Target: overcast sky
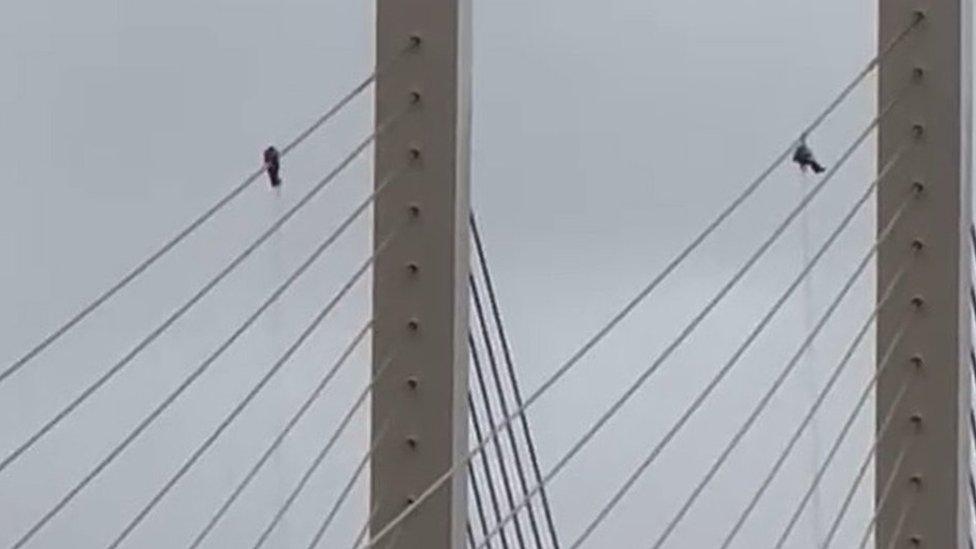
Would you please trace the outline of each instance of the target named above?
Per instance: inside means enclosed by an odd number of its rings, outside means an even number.
[[[481,219],[525,392],[530,392],[660,269],[805,126],[875,53],[876,2],[774,0],[654,2],[643,0],[481,0],[475,6],[473,201]],[[0,364],[12,361],[254,169],[266,144],[285,142],[372,70],[373,8],[369,3],[340,0],[85,1],[35,0],[6,7],[0,20],[0,162],[6,169],[4,201],[0,201]],[[0,477],[0,544],[11,544],[239,324],[372,187],[369,155],[365,155],[283,232],[73,416]],[[5,455],[135,344],[372,130],[371,96],[365,95],[285,162],[283,196],[275,196],[261,182],[150,272],[0,389],[0,453]],[[866,144],[783,240],[662,370],[550,487],[563,541],[571,541],[737,346],[867,185],[875,169],[873,140]],[[369,252],[368,218],[334,248],[152,428],[36,538],[35,547],[102,547],[108,542],[260,376]],[[813,181],[787,166],[723,230],[531,412],[544,470],[558,459],[592,421],[669,342],[760,243]],[[590,542],[591,547],[648,546],[710,464],[871,244],[875,225],[871,203],[776,322]],[[130,538],[130,547],[179,547],[190,540],[368,316],[368,281],[355,292],[207,456]],[[672,548],[709,547],[723,537],[872,306],[875,280],[869,270],[826,330],[800,373],[792,378],[672,539]],[[244,547],[261,530],[366,380],[369,351],[362,348],[212,537],[211,547]],[[871,372],[874,352],[872,339],[863,345],[819,419],[739,537],[739,547],[765,546],[780,529]],[[362,414],[272,539],[273,547],[303,547],[366,446]],[[861,417],[790,546],[812,547],[832,518],[868,446],[874,404]],[[873,77],[810,140],[828,164],[844,150],[875,113]],[[366,494],[359,488],[325,541],[328,547],[347,547],[365,516]],[[844,548],[860,535],[870,513],[873,481],[869,476],[838,538]]]

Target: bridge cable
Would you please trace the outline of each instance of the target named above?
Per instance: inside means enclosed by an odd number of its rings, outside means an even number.
[[[785,381],[799,365],[804,355],[835,313],[876,254],[879,244],[872,246],[847,280],[842,288],[775,380],[744,423],[723,450],[719,457],[712,465],[704,477],[697,485],[655,543],[654,548],[661,547],[727,460],[761,415]],[[849,348],[847,355],[852,355],[873,322],[881,307],[880,304],[864,323],[863,327]],[[851,356],[845,356],[836,371],[840,372]],[[886,239],[900,214],[890,224],[884,235]],[[884,304],[894,287],[893,283],[885,293]],[[796,285],[800,285],[800,279],[797,279]],[[663,449],[664,445],[659,443],[659,448]],[[901,212],[906,208],[903,204]],[[808,414],[811,420],[813,414]]]
[[[490,368],[493,383],[501,410],[502,418],[508,417],[510,413],[500,375],[498,362],[493,347],[478,284],[473,274],[469,273],[468,279],[473,303],[474,303],[477,323]],[[528,484],[526,478],[525,467],[521,459],[520,450],[515,437],[514,427],[510,425],[506,430],[508,440],[511,447],[517,477],[522,495],[528,497]],[[533,540],[536,547],[542,547],[542,541],[538,525],[531,503],[527,508]],[[502,445],[495,445],[500,449]]]
[[[848,417],[830,449],[823,463],[816,473],[809,487],[802,497],[789,522],[777,542],[776,549],[780,549],[786,542],[798,522],[818,485],[822,480],[833,461],[856,420],[881,376],[888,367],[896,346],[892,344],[873,378],[861,396],[854,409]],[[876,450],[878,440],[884,437],[890,418],[883,421],[874,445]],[[904,272],[905,267],[903,266],[899,278]],[[895,401],[899,401],[901,397],[901,392]],[[894,403],[891,407],[892,411],[895,407]],[[900,335],[894,342],[900,340]],[[888,416],[893,412],[889,411]]]
[[[804,354],[825,326],[862,273],[876,254],[876,244],[862,261],[845,286],[818,322],[813,330],[753,410],[747,420],[740,428],[686,501],[655,544],[655,548],[661,547],[697,499],[721,468],[770,403],[777,392],[800,363]],[[861,341],[874,321],[901,277],[899,276],[889,287],[881,301],[864,323],[835,372],[838,376],[856,351]],[[807,416],[801,427],[805,428],[813,418],[821,403],[816,403],[813,410]],[[789,453],[783,452],[777,462],[784,461]],[[826,397],[826,391],[820,394]]]
[[[374,323],[371,319],[357,334],[322,378],[317,385],[264,452],[234,489],[190,545],[190,549],[196,549],[213,530],[234,503],[261,470],[274,453],[283,443],[287,437],[312,406],[321,396],[324,391],[352,355],[359,345],[371,331]]]
[[[524,407],[524,403],[514,365],[513,355],[503,323],[490,269],[485,249],[474,212],[469,215],[469,222],[480,269],[492,315],[496,326],[504,357],[509,381],[513,389],[513,393],[516,405],[520,409]],[[528,449],[531,466],[536,483],[541,483],[542,476],[536,449],[526,413],[520,413],[519,418],[524,438]],[[559,549],[560,547],[548,497],[546,490],[542,489],[539,493],[548,532],[553,549]]]
[[[747,520],[765,492],[771,484],[802,435],[805,429],[809,425],[848,364],[876,318],[884,304],[890,299],[890,291],[895,286],[889,286],[889,290],[885,292],[877,307],[868,320],[862,327],[855,339],[849,347],[844,357],[832,373],[827,383],[818,395],[816,400],[791,438],[787,446],[781,453],[774,465],[750,500],[746,508],[739,516],[735,524],[726,537],[721,547],[727,549],[741,530]],[[892,353],[900,342],[906,328],[907,324],[901,327],[888,345],[887,350],[880,362],[881,366],[876,372],[875,377],[886,369]],[[866,399],[876,383],[876,379],[871,382],[862,395],[862,399]]]
[[[976,255],[976,224],[970,224],[970,242],[974,257]]]
[[[970,506],[970,532],[969,539],[970,547],[973,547],[973,531],[976,526],[976,480],[973,473],[971,457],[976,450],[976,412],[974,412],[972,403],[970,403],[969,410],[970,438],[970,457],[968,465],[969,475],[968,480],[969,484]],[[971,368],[971,380],[976,383],[976,349],[970,346],[969,361]],[[976,315],[976,308],[973,308],[973,314]],[[976,248],[976,240],[973,240],[974,246]]]
[[[722,212],[647,285],[576,352],[565,362],[538,388],[526,399],[524,405],[513,414],[520,414],[533,405],[541,396],[578,363],[668,277],[694,251],[743,203],[768,179],[779,165],[788,160],[801,140],[797,138],[791,142],[788,148]],[[442,487],[486,445],[496,439],[501,430],[495,430],[480,446],[473,449],[457,463],[435,480],[415,501],[390,521],[363,545],[362,549],[374,547]],[[853,90],[922,20],[922,16],[917,14],[915,20],[905,29],[874,58],[869,63],[827,108],[801,134],[808,133],[819,127]],[[514,415],[504,421],[500,429],[518,418]]]
[[[347,499],[361,476],[365,470],[377,448],[385,439],[391,422],[390,418],[386,418],[372,444],[357,465],[352,475],[344,487],[337,499],[320,525],[306,549],[315,549],[319,544],[322,538]],[[468,533],[473,537],[468,524]]]
[[[900,95],[880,113],[847,149],[828,174],[813,188],[804,197],[730,279],[696,316],[653,362],[579,439],[560,459],[543,478],[543,485],[548,484],[595,435],[602,427],[606,425],[687,339],[705,319],[768,251],[771,247],[833,178],[891,109],[900,100]],[[654,453],[650,461],[656,459],[657,455],[677,432],[672,431]],[[530,492],[534,493],[538,490],[538,486]]]
[[[496,426],[494,411],[489,396],[481,359],[472,333],[469,329],[467,336],[471,359],[482,399],[482,403],[486,413],[489,429],[494,430]],[[515,501],[504,453],[500,444],[494,444],[494,448],[501,477],[501,484],[510,509],[514,509]],[[517,515],[513,521],[517,544],[520,549],[524,549],[526,545]]]
[[[903,508],[896,523],[896,525],[891,538],[885,549],[897,549],[899,539],[908,515],[913,509],[917,499],[917,497],[914,493],[911,499],[903,505]]]
[[[899,344],[908,326],[907,321],[903,321],[902,325],[890,342],[872,378],[861,394],[854,408],[848,416],[840,432],[836,438],[824,462],[817,471],[800,504],[791,522],[797,521],[807,503],[823,478],[833,459],[836,455],[850,430],[875,388],[879,379],[890,367],[893,355]]]
[[[856,476],[845,497],[825,540],[822,545],[822,549],[829,548],[854,499],[866,473],[874,459],[880,440],[876,440],[872,449],[863,461]],[[903,441],[893,467],[886,480],[876,508],[872,523],[876,520],[878,515],[884,508],[887,498],[900,470],[905,456],[913,439]],[[909,382],[906,378],[905,385]]]
[[[843,357],[833,371],[826,385],[820,392],[811,408],[794,432],[787,445],[775,463],[772,469],[765,478],[723,543],[722,549],[728,548],[778,473],[806,429],[811,423],[828,395],[845,369],[885,303],[890,298],[891,286],[883,295],[878,305],[866,321]],[[905,207],[906,202],[889,224],[882,232],[882,236],[879,244],[888,237],[895,221],[900,218]],[[869,197],[885,174],[886,168],[879,177],[862,197],[860,205]],[[877,245],[872,248],[868,256],[868,260],[876,255]],[[728,456],[723,452],[723,458],[716,464],[719,469]],[[888,168],[892,167],[895,163],[889,163]]]
[[[373,503],[370,509],[369,515],[360,529],[351,546],[350,549],[354,549],[360,545],[369,533],[370,526],[374,521],[378,511],[383,503],[385,502],[385,497],[381,496],[379,500]]]
[[[396,354],[394,350],[384,359],[367,386],[360,392],[353,404],[346,413],[326,443],[306,469],[301,478],[259,537],[253,546],[256,549],[263,545],[291,507],[330,452],[378,383],[390,369],[396,358]]]
[[[65,407],[0,462],[1,473],[76,409],[120,372],[146,348],[158,338],[232,272],[284,225],[319,192],[343,172],[380,135],[389,129],[406,111],[402,112],[392,117],[364,140],[302,198],[270,226],[263,233],[188,300],[171,314],[167,319],[148,334],[120,360],[107,370],[94,382],[87,387]],[[353,213],[336,231],[334,237],[327,241],[329,245],[359,216],[374,199],[377,193],[375,193]],[[385,181],[379,190],[400,173],[398,172]]]
[[[976,315],[976,288],[970,285],[969,291],[970,305],[974,315]]]
[[[8,378],[41,353],[48,347],[146,271],[156,262],[194,232],[260,178],[267,168],[263,164],[258,170],[254,172],[187,226],[169,240],[161,247],[131,270],[120,280],[85,306],[35,346],[0,373],[0,386]],[[379,69],[368,76],[282,149],[280,156],[285,157],[336,115],[347,105],[371,85],[379,75],[391,69],[404,53],[415,50],[420,44],[412,40],[409,46],[389,60]]]
[[[388,542],[385,546],[385,549],[396,549],[403,531],[399,530],[393,534]]]
[[[976,350],[974,350],[971,346],[970,353],[970,363],[972,367],[972,370],[974,377],[973,379],[976,380]]]
[[[195,451],[180,468],[140,511],[119,535],[108,549],[116,549],[151,511],[206,452],[227,428],[266,386],[291,357],[314,332],[369,270],[388,245],[398,234],[394,232],[386,237],[369,258],[360,265],[353,275],[342,287],[339,291],[315,317],[311,323],[293,344],[251,390],[245,397]]]
[[[857,474],[845,497],[828,534],[821,548],[828,549],[847,512],[868,469],[873,461],[880,443],[885,437],[895,414],[895,409],[907,390],[911,379],[906,377],[883,420],[882,428],[865,457],[862,461]],[[898,456],[898,460],[892,472],[891,477],[885,482],[894,482],[895,476],[908,449],[908,440],[902,446]],[[785,538],[780,538],[784,540],[779,546],[785,544]]]
[[[221,356],[223,352],[267,310],[318,258],[345,230],[354,218],[349,218],[318,247],[265,301],[240,327],[209,356],[132,431],[51,509],[14,545],[14,549],[18,549],[25,544],[110,464],[135,440],[197,379]],[[311,333],[333,309],[363,275],[378,255],[374,253],[343,287],[274,366],[269,373],[277,372]],[[154,506],[160,495],[158,494],[149,507]],[[387,243],[395,234],[390,234],[383,244]],[[191,464],[200,456],[194,453]],[[227,424],[222,424],[217,434],[225,428]],[[204,444],[207,448],[216,437]],[[180,477],[186,471],[181,469]],[[172,487],[168,484],[165,491]],[[238,411],[232,415],[236,418]],[[145,515],[141,512],[140,517]]]
[[[496,524],[501,521],[502,516],[499,499],[496,487],[497,483],[492,480],[492,473],[488,456],[486,452],[481,452],[479,456],[488,491],[490,501]],[[472,416],[475,432],[476,444],[480,444],[483,439],[483,433],[480,420],[471,391],[468,391],[468,405]],[[499,538],[503,549],[509,549],[509,544],[506,533],[503,529],[500,533]],[[483,539],[489,539],[487,530],[485,530]],[[469,471],[472,471],[472,467],[468,466]]]
[[[482,536],[487,537],[489,529],[488,528],[487,516],[485,510],[485,502],[481,487],[473,467],[469,465],[468,470],[469,482],[473,496],[476,514],[479,524]],[[471,410],[472,431],[474,431],[474,410],[472,405]],[[481,429],[479,424],[476,431],[480,432]],[[469,406],[472,404],[469,393]],[[472,548],[476,545],[473,541]]]
[[[906,149],[902,148],[881,171],[878,176],[855,203],[842,220],[775,303],[709,383],[644,461],[584,531],[571,547],[577,548],[609,514],[658,456],[703,404],[745,354],[839,238],[857,215],[879,184],[897,164]],[[730,446],[685,502],[678,514],[666,528],[662,541],[668,536],[716,473],[745,432],[740,431],[741,435],[734,438]],[[844,291],[834,303],[838,304],[875,255],[877,247],[873,246],[867,253],[858,268],[849,279]],[[784,379],[797,365],[819,330],[815,330],[787,366],[785,374],[779,379]],[[833,312],[832,308],[826,316],[827,320]],[[773,396],[767,392],[766,402]],[[778,390],[777,384],[771,392]]]
[[[863,532],[859,545],[859,549],[865,549],[873,531],[881,512],[885,510],[890,499],[896,481],[900,473],[904,460],[906,454],[911,442],[914,442],[914,438],[905,441],[902,446],[897,456],[891,471],[883,486],[881,494],[875,507],[875,511]],[[832,533],[823,544],[824,548],[828,547],[833,537]],[[844,511],[835,519],[835,523],[838,527],[845,511]],[[835,531],[836,527],[832,527],[832,532]]]
[[[494,351],[478,283],[473,273],[469,273],[468,279],[473,303],[474,303],[477,323],[490,368],[491,375],[503,418],[509,417],[510,413],[501,378],[499,364]],[[528,488],[524,464],[523,464],[513,428],[509,426],[506,430],[512,450],[515,468],[521,491],[523,496],[527,496]],[[530,522],[530,527],[536,547],[542,547],[542,541],[538,525],[532,505],[528,505],[527,509]],[[520,417],[525,418],[524,414]]]
[[[969,469],[969,477],[970,509],[969,540],[969,545],[972,549],[974,543],[973,538],[973,530],[976,525],[976,515],[974,515],[974,509],[976,509],[976,480],[973,475],[972,467],[970,464]]]

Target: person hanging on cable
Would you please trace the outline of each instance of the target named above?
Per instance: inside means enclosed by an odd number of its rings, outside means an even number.
[[[805,173],[809,167],[814,173],[819,174],[824,172],[827,169],[816,160],[812,151],[806,143],[806,134],[801,136],[800,142],[795,151],[793,157],[793,162],[799,165],[800,169]]]
[[[265,167],[269,177],[271,186],[272,188],[276,189],[281,186],[282,181],[280,177],[280,152],[273,146],[269,146],[264,152],[263,156]]]

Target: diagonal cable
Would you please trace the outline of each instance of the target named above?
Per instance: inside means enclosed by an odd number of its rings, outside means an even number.
[[[322,538],[336,516],[351,493],[356,484],[369,463],[378,446],[386,437],[390,423],[390,419],[388,417],[384,422],[373,442],[358,464],[349,480],[321,524],[306,549],[315,549],[319,544]],[[470,535],[470,524],[468,526]]]
[[[122,442],[118,445],[63,497],[14,545],[14,549],[19,549],[53,518],[130,445],[188,388],[239,338],[286,292],[352,224],[367,208],[372,199],[368,199],[322,242],[256,310],[225,340],[163,401],[132,430]]]
[[[359,546],[369,533],[370,526],[375,518],[380,507],[385,500],[382,496],[380,499],[372,504],[369,514],[350,547],[350,549],[354,549]]]
[[[406,110],[391,118],[365,139],[299,201],[277,220],[260,236],[238,255],[213,278],[148,334],[121,359],[106,371],[23,443],[0,462],[1,473],[24,454],[28,450],[119,373],[144,350],[161,336],[178,320],[201,300],[283,226],[317,194],[337,177],[374,142],[376,138],[391,127]],[[353,218],[357,217],[366,207],[362,206],[354,213]],[[400,173],[396,171],[380,188]],[[340,225],[336,232],[342,232],[347,225]],[[367,206],[377,194],[375,193],[367,201]]]
[[[970,499],[970,505],[976,507],[976,478],[975,480],[972,473],[970,469],[970,473],[968,479],[968,484]]]
[[[897,479],[904,461],[910,443],[914,441],[914,438],[904,442],[897,456],[891,471],[884,485],[873,514],[864,531],[859,545],[859,549],[865,549],[879,517],[881,512],[885,510],[890,499],[895,482]],[[831,534],[823,545],[824,548],[828,547],[832,536]],[[834,522],[839,525],[839,520]]]
[[[976,351],[971,347],[969,355],[970,358],[971,372],[973,382],[976,383]],[[976,442],[976,440],[973,441]]]
[[[494,430],[496,426],[494,410],[491,404],[482,364],[473,335],[469,329],[467,336],[470,354],[482,400],[488,423],[488,428]],[[515,508],[515,500],[511,485],[511,481],[508,471],[507,463],[500,444],[495,444],[494,448],[501,477],[501,484],[510,509]],[[512,519],[518,547],[524,549],[526,545],[521,526],[517,516]]]
[[[510,411],[501,378],[499,362],[496,356],[481,295],[479,286],[473,274],[469,272],[468,279],[478,327],[486,354],[494,387],[501,410],[502,418],[510,416]],[[522,495],[527,496],[528,484],[526,474],[514,428],[510,427],[506,430],[509,443],[511,447],[516,473]],[[529,505],[527,509],[530,530],[536,547],[542,547],[542,541],[533,506]]]
[[[488,526],[487,517],[485,512],[484,497],[482,493],[481,488],[474,470],[472,467],[468,467],[469,482],[473,496],[477,516],[482,536],[487,536],[488,532]],[[476,545],[472,539],[472,548]]]
[[[370,257],[360,265],[352,276],[339,291],[315,317],[310,324],[264,376],[250,391],[245,397],[194,452],[180,468],[137,514],[110,545],[108,549],[114,549],[119,546],[205,453],[263,389],[338,305],[342,300],[366,274],[386,247],[398,234],[394,232],[386,236]]]
[[[896,99],[881,111],[845,152],[828,174],[814,187],[803,198],[733,276],[706,305],[698,314],[649,366],[584,434],[543,478],[543,485],[548,484],[595,435],[637,392],[659,369],[686,340],[764,255],[787,229],[800,215],[814,198],[819,194],[871,133],[878,124],[900,99]],[[656,455],[664,447],[660,445],[651,459],[656,459]],[[668,442],[675,432],[671,432],[664,442]],[[538,486],[530,492],[538,491]]]
[[[889,367],[896,346],[891,345],[876,373],[867,387],[862,393],[854,409],[848,417],[834,441],[824,461],[818,469],[809,487],[802,497],[789,522],[780,537],[776,545],[777,549],[783,547],[792,531],[798,522],[810,500],[826,473],[851,429],[856,419],[870,396],[880,377]],[[888,424],[888,419],[883,421],[882,427],[879,431],[878,438],[882,438]],[[894,401],[900,400],[901,394]]]
[[[971,465],[970,464],[968,478],[970,501],[969,503],[970,507],[970,536],[969,543],[970,547],[973,547],[972,531],[976,523],[976,517],[974,517],[974,510],[976,510],[976,479],[974,479]]]
[[[914,497],[904,505],[902,510],[896,523],[896,525],[890,540],[885,549],[896,549],[905,523],[909,513],[912,511],[916,502],[916,498]]]
[[[647,285],[594,335],[588,340],[535,391],[526,398],[524,405],[503,422],[501,429],[518,418],[518,414],[522,414],[583,358],[618,325],[667,278],[712,234],[770,177],[775,169],[789,158],[801,140],[797,138],[792,141],[787,149],[724,210]],[[486,445],[496,439],[500,431],[496,431],[432,483],[414,502],[391,520],[362,545],[363,549],[375,546],[442,487]],[[883,59],[921,22],[922,16],[918,13],[913,22],[882,50],[801,134],[807,134],[818,128]]]
[[[891,290],[895,287],[891,285],[880,300],[878,305],[867,322],[862,327],[855,339],[849,347],[844,357],[832,373],[827,383],[818,395],[816,400],[791,438],[787,446],[781,453],[771,470],[767,475],[745,509],[740,515],[732,529],[727,535],[721,547],[727,549],[734,540],[758,503],[779,472],[805,430],[810,424],[823,403],[849,362],[882,308],[891,296]],[[907,320],[899,328],[889,344],[875,375],[879,375],[887,366],[895,349],[900,342],[907,327]],[[874,382],[865,390],[864,399],[868,395],[874,386]]]
[[[882,426],[869,451],[862,461],[854,480],[847,492],[840,508],[820,549],[829,548],[856,494],[858,489],[875,457],[879,445],[886,435],[893,419],[897,405],[903,397],[909,386],[911,379],[906,377],[884,418]],[[886,486],[883,490],[887,496],[900,468],[908,446],[906,441],[899,453],[891,473],[886,481]],[[785,544],[786,538],[781,538]],[[879,504],[878,511],[882,509]]]
[[[493,278],[491,274],[485,249],[475,216],[472,212],[469,216],[469,222],[478,261],[493,318],[498,332],[498,336],[502,349],[509,381],[512,387],[516,405],[519,409],[525,407],[514,365],[513,355],[504,326],[497,297],[494,289]],[[528,451],[535,482],[541,482],[541,469],[526,413],[519,414],[519,420]],[[543,488],[540,492],[540,498],[549,536],[553,549],[559,549],[560,546],[547,493]],[[541,541],[538,547],[542,547]]]
[[[383,361],[369,383],[359,394],[353,404],[342,419],[328,440],[310,464],[295,487],[256,541],[253,547],[257,549],[264,544],[303,490],[311,478],[328,455],[336,443],[371,393],[376,384],[380,381],[396,359],[395,352],[391,352]]]
[[[496,487],[498,483],[494,480],[487,453],[483,452],[480,455],[480,461],[487,486],[492,509],[496,523],[500,522],[502,517],[499,499]],[[468,397],[468,406],[471,413],[472,421],[472,425],[475,431],[476,444],[480,444],[483,439],[484,431],[481,426],[481,421],[471,392],[469,390]],[[505,530],[502,530],[499,535],[499,539],[503,549],[509,549],[509,544]],[[490,539],[488,536],[488,530],[485,530],[483,539]]]
[[[976,314],[976,289],[971,285],[969,288],[970,310],[974,316]]]
[[[972,250],[974,255],[976,255],[976,225],[970,223],[969,234],[969,238]]]
[[[399,530],[392,535],[385,546],[385,549],[396,549],[400,538],[402,534],[402,530]]]
[[[314,133],[331,119],[356,97],[363,92],[381,76],[387,73],[395,67],[403,55],[417,51],[420,45],[419,39],[413,36],[401,50],[382,63],[369,75],[329,110],[322,115],[318,119],[284,147],[281,152],[281,156],[285,156]]]
[[[468,279],[473,303],[474,303],[477,323],[489,363],[492,379],[503,418],[508,417],[510,412],[501,379],[500,371],[490,335],[478,284],[473,274],[469,273]],[[519,482],[519,487],[523,496],[528,496],[528,484],[524,466],[516,439],[514,428],[510,427],[506,432],[512,451],[516,475]],[[526,507],[529,520],[529,526],[536,547],[542,547],[542,542],[538,524],[533,507],[531,503]],[[500,449],[500,444],[495,446]]]
[[[647,457],[601,510],[571,547],[579,547],[596,529],[673,439],[738,363],[840,237],[870,197],[877,186],[895,165],[903,152],[904,148],[891,161],[856,202],[814,255],[783,292],[771,308],[757,324],[719,371]],[[666,538],[691,506],[705,486],[717,472],[724,460],[720,459],[692,494],[664,533],[662,540]],[[843,292],[835,302],[838,306],[844,296],[875,255],[878,246],[874,246],[868,251],[856,270],[848,280]],[[796,356],[802,354],[812,341],[812,336],[804,345]],[[787,372],[791,371],[799,359],[788,363]],[[737,444],[739,438],[734,438],[731,448]],[[727,456],[731,451],[730,447],[722,456]],[[827,311],[832,314],[836,306]]]
[[[0,375],[0,386],[8,378],[41,353],[52,344],[146,271],[154,264],[205,223],[260,178],[267,168],[263,164],[258,170],[254,172],[187,226],[169,240],[161,247],[131,270],[119,281],[86,305],[78,312],[46,337],[38,344],[6,368]],[[390,69],[403,53],[414,50],[419,44],[412,41],[408,47],[392,58],[361,82],[282,149],[281,158],[285,157],[337,114],[347,105],[371,85],[380,74]]]
[[[815,327],[752,411],[747,420],[740,428],[689,497],[658,539],[654,546],[657,549],[661,547],[684,517],[693,504],[718,472],[738,445],[748,433],[790,375],[794,371],[817,337],[836,311],[857,280],[874,257],[882,241],[878,242],[864,258],[843,288],[819,320]],[[902,271],[885,293],[885,298],[875,309],[862,326],[859,337],[866,333],[902,276]],[[851,355],[855,352],[859,341],[855,338],[855,344],[848,349]]]
[[[286,438],[311,407],[320,397],[325,389],[373,327],[373,322],[369,321],[360,331],[345,349],[292,417],[249,471],[190,545],[191,549],[197,549],[228,511],[233,504],[254,479],[274,453],[283,443]]]

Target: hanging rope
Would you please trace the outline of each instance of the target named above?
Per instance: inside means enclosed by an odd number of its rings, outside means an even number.
[[[895,99],[886,109],[882,110],[844,153],[837,163],[818,185],[810,190],[804,198],[785,218],[733,276],[653,362],[611,405],[543,478],[543,485],[552,481],[566,466],[623,407],[637,392],[667,361],[717,306],[759,261],[813,200],[825,187],[899,100]],[[696,402],[668,434],[639,468],[639,472],[625,483],[624,492],[636,479],[642,470],[651,464],[702,402]],[[602,511],[598,517],[605,516],[606,511]],[[519,509],[519,505],[509,516]],[[618,493],[614,499],[623,495]]]
[[[863,394],[869,395],[880,376],[880,368],[878,374],[873,378],[867,390],[863,393],[854,410],[848,418],[819,470],[812,481],[810,486],[801,499],[788,524],[781,535],[776,545],[776,549],[781,549],[785,544],[810,500],[812,494],[822,480],[854,422],[868,399]],[[908,382],[910,378],[906,378],[905,382],[890,406],[877,435],[869,457],[876,451],[877,445],[887,431],[896,408],[908,386]],[[885,367],[891,357],[886,357]],[[895,347],[893,345],[890,350],[894,351]]]

